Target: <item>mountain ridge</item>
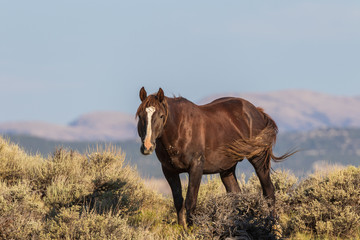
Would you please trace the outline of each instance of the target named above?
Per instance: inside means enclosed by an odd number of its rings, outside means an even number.
[[[322,128],[343,128],[360,127],[360,96],[349,97],[345,96],[338,96],[300,89],[285,90],[260,93],[238,93],[240,92],[216,94],[207,97],[194,103],[201,104],[205,104],[217,98],[226,96],[241,97],[262,108],[275,120],[278,125],[280,132],[287,131],[305,131]],[[0,133],[5,134],[24,134],[53,140],[76,141],[93,140],[108,141],[118,141],[138,139],[134,115],[113,111],[97,111],[84,114],[79,117],[67,125],[62,125],[36,121],[10,122],[0,123]]]
[[[278,124],[280,131],[304,131],[320,128],[337,127],[341,128],[360,127],[360,96],[355,96],[351,97],[345,96],[337,96],[308,90],[298,89],[292,89],[290,90],[285,90],[262,93],[227,93],[214,95],[200,100],[200,103],[204,103],[209,102],[217,98],[227,96],[240,97],[249,101],[255,105],[264,109]]]
[[[312,172],[316,169],[326,170],[327,167],[335,165],[340,167],[350,165],[359,166],[360,162],[360,128],[345,129],[329,128],[309,131],[297,132],[284,132],[279,134],[275,146],[274,153],[277,157],[292,149],[300,150],[297,153],[280,163],[272,163],[272,167],[276,172],[276,169],[288,169],[298,176],[304,176]],[[11,135],[6,135],[2,137],[8,139],[25,149],[25,151],[31,154],[40,154],[47,156],[53,154],[56,149],[62,148],[77,151],[81,153],[86,153],[91,152],[96,149],[106,149],[108,145],[114,147],[126,154],[126,162],[136,167],[142,176],[148,178],[163,178],[163,174],[161,170],[161,165],[155,154],[145,156],[140,153],[140,142],[135,140],[105,142],[107,141],[60,141],[48,140],[31,136]],[[252,166],[249,161],[244,160],[237,166],[238,176],[243,173],[250,177],[254,171]]]
[[[75,141],[81,141],[88,140],[92,141],[99,140],[105,141],[128,140],[137,138],[136,127],[136,122],[134,116],[120,112],[104,111],[97,111],[82,115],[67,125],[62,125],[37,121],[12,122],[0,123],[0,133],[5,134],[23,134],[52,140]]]

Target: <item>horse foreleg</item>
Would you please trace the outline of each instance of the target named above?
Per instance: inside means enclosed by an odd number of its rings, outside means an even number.
[[[222,181],[225,187],[227,192],[232,192],[236,193],[240,192],[240,188],[235,174],[236,165],[234,166],[228,170],[221,172],[220,175]]]
[[[185,215],[184,200],[182,194],[182,188],[180,178],[178,173],[171,171],[167,169],[162,166],[162,168],[164,175],[170,186],[172,193],[175,207],[177,214],[178,220],[178,224],[184,227],[184,228],[188,227],[186,225]]]
[[[189,174],[189,181],[187,193],[185,202],[185,206],[187,214],[187,223],[191,226],[193,223],[193,216],[196,206],[199,189],[203,172],[203,168],[202,159],[200,156],[200,158],[196,160],[190,169]]]

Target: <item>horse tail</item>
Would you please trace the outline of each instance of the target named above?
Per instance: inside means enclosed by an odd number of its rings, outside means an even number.
[[[281,162],[283,161],[294,154],[298,152],[298,150],[291,150],[282,155],[278,157],[276,157],[273,153],[272,148],[270,154],[272,160],[275,162]]]
[[[264,147],[262,152],[258,155],[257,156],[253,156],[253,159],[251,159],[255,164],[260,165],[266,170],[271,168],[271,159],[275,162],[281,162],[283,161],[297,152],[299,151],[295,150],[291,150],[280,156],[275,156],[273,152],[273,148],[276,142],[278,130],[277,124],[275,122],[262,108],[257,108],[259,112],[261,112],[263,116],[266,123],[266,127],[262,130],[258,136],[261,140],[262,138],[262,143]]]
[[[225,152],[229,157],[234,158],[240,161],[246,158],[253,164],[255,168],[261,167],[265,169],[271,169],[271,159],[275,162],[281,162],[296,153],[298,151],[290,151],[278,157],[274,155],[273,151],[273,147],[276,142],[276,137],[278,132],[278,128],[274,120],[260,108],[256,108],[262,114],[265,121],[265,127],[255,136],[246,139],[242,138],[236,140],[225,147]]]

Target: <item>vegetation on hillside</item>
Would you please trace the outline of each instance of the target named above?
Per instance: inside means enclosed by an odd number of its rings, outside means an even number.
[[[252,176],[247,182],[243,176],[240,181],[242,194],[226,194],[219,178],[213,178],[201,186],[194,227],[185,231],[176,224],[176,216],[171,198],[165,197],[146,187],[135,169],[124,163],[125,154],[114,147],[93,150],[83,154],[60,148],[47,158],[37,155],[28,155],[16,145],[0,138],[0,239],[223,239],[233,236],[241,236],[245,239],[272,239],[279,238],[302,239],[360,239],[360,168],[350,167],[323,172],[318,172],[300,181],[292,174],[286,171],[273,172],[272,178],[276,188],[278,220],[271,218],[266,200],[261,196],[261,189],[257,176]]]

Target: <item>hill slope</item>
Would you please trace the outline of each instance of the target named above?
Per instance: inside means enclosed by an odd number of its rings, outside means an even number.
[[[137,135],[136,130],[136,124],[134,116],[118,112],[94,112],[92,113],[84,114],[72,122],[68,125],[60,125],[42,122],[18,122],[0,123],[0,133],[13,134],[24,134],[53,140],[72,141],[94,141],[98,140],[107,141],[122,140],[135,139]]]
[[[335,127],[339,128],[360,127],[360,97],[345,97],[328,95],[304,90],[288,90],[266,93],[230,93],[210,96],[198,102],[201,104],[207,103],[214,99],[224,96],[230,96],[241,97],[251,102],[255,105],[264,108],[266,112],[272,116],[278,124],[280,131],[304,131],[320,128],[331,128]],[[67,125],[59,125],[41,122],[20,122],[0,123],[0,133],[15,134],[23,134],[55,140],[68,141],[120,141],[132,139],[137,139],[136,122],[133,115],[119,112],[93,112],[81,116],[77,119]]]
[[[208,97],[199,102],[203,104],[220,97],[227,96],[241,97],[251,102],[256,106],[263,108],[266,112],[272,116],[277,123],[281,131],[289,131],[310,130],[320,128],[336,127],[341,128],[356,127],[360,127],[360,97],[347,97],[330,95],[304,90],[285,90],[283,91],[279,91],[264,93],[233,93],[221,94]]]

